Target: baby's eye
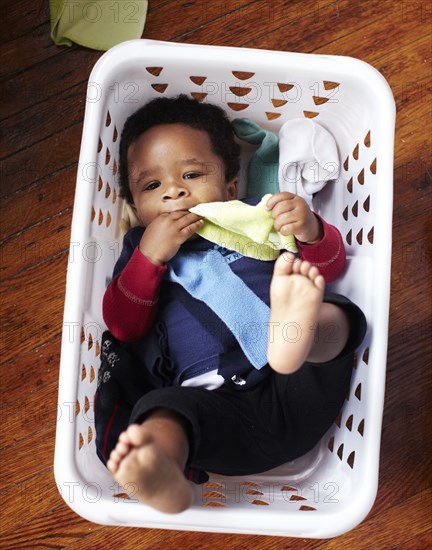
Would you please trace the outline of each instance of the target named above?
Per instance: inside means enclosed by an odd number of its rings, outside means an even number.
[[[202,176],[202,173],[198,172],[188,172],[190,173],[186,173],[183,177],[187,180],[190,179],[194,179],[198,178]]]
[[[156,182],[151,182],[151,183],[143,187],[143,189],[144,191],[148,191],[153,190],[160,186],[160,182],[154,181]]]

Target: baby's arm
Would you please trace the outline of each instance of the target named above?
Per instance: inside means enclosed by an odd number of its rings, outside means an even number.
[[[141,237],[131,232],[125,236],[122,253],[116,266],[115,271],[119,272],[106,290],[103,301],[103,311],[104,321],[115,338],[121,341],[131,341],[141,339],[152,326],[156,317],[159,292],[163,277],[167,268],[165,264],[176,254],[179,248],[204,223],[200,217],[187,211],[176,211],[158,215],[147,227]],[[137,236],[139,241],[137,246]]]
[[[342,238],[337,228],[329,224],[311,210],[304,199],[294,194],[286,192],[281,192],[272,196],[267,203],[267,207],[272,213],[275,228],[284,235],[293,234],[296,238],[301,258],[317,266],[327,282],[332,282],[341,275],[345,267],[346,255]]]
[[[121,273],[115,277],[106,290],[103,301],[103,315],[105,323],[114,337],[121,341],[133,341],[143,337],[153,324],[157,313],[159,291],[166,266],[156,266],[145,257],[137,247],[134,251],[129,261]]]

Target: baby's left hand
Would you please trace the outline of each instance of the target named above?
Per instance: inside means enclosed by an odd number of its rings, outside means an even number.
[[[323,235],[323,228],[321,222],[313,213],[304,199],[297,195],[287,192],[280,192],[271,196],[266,205],[267,209],[271,211],[274,222],[274,228],[285,236],[293,234],[297,240],[303,243],[312,244],[316,243],[322,239]]]

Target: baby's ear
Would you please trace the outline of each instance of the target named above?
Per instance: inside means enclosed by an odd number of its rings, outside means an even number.
[[[238,178],[236,177],[232,179],[234,180],[228,181],[226,185],[227,185],[229,200],[233,200],[237,198],[237,196]]]
[[[135,205],[126,201],[124,203],[120,224],[122,229],[126,231],[133,227],[141,225],[141,224],[137,215]]]

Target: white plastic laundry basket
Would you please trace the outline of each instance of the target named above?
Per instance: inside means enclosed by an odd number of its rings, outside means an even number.
[[[393,151],[395,109],[391,91],[382,76],[369,65],[352,58],[158,42],[141,39],[120,44],[101,57],[90,76],[73,217],[61,356],[58,423],[55,458],[55,478],[64,500],[80,515],[96,523],[193,530],[265,534],[316,538],[336,536],[356,526],[369,511],[376,497],[387,346],[391,242]],[[126,117],[151,98],[181,93],[222,106],[232,118],[244,116],[277,133],[282,123],[291,118],[310,117],[332,133],[338,145],[342,167],[339,179],[329,184],[315,199],[315,209],[342,231],[349,258],[345,275],[332,288],[349,297],[363,309],[368,321],[368,333],[358,352],[350,390],[341,414],[319,445],[304,457],[275,470],[246,478],[212,476],[209,483],[196,487],[196,504],[180,515],[163,515],[125,495],[96,456],[92,401],[96,390],[101,335],[104,328],[101,312],[102,297],[122,244],[120,221],[123,202],[118,195],[117,178],[119,137]]]

